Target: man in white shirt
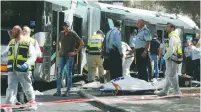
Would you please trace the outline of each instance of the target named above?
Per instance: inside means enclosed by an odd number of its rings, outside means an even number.
[[[20,84],[21,84],[25,94],[27,97],[28,103],[35,103],[35,96],[33,87],[31,81],[31,74],[29,70],[32,64],[33,65],[36,60],[36,52],[33,45],[26,39],[24,37],[22,33],[22,29],[18,26],[14,26],[12,30],[12,35],[13,39],[9,42],[9,44],[6,49],[1,55],[2,56],[8,56],[8,62],[7,66],[8,72],[8,87],[6,91],[6,104],[14,104],[16,99],[18,83],[20,82]],[[38,108],[34,105],[33,105],[29,108],[34,109]],[[12,111],[12,109],[7,109],[4,111]]]
[[[130,67],[134,59],[134,54],[130,55],[127,55],[130,53],[128,52],[132,50],[129,46],[129,45],[124,42],[122,42],[123,57],[122,59],[123,73],[123,77],[131,77],[130,74]]]

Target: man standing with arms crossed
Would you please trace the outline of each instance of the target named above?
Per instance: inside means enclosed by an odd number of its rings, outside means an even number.
[[[9,42],[9,44],[7,48],[1,55],[2,56],[8,56],[8,61],[7,65],[8,73],[8,87],[6,91],[6,104],[14,104],[16,99],[17,89],[19,81],[21,85],[28,101],[28,102],[32,104],[35,103],[35,96],[32,84],[31,79],[30,67],[35,63],[36,59],[36,52],[33,45],[32,44],[27,38],[26,40],[22,33],[22,29],[18,26],[14,26],[12,30],[12,35],[13,39]],[[29,108],[31,109],[35,109],[38,108],[34,105],[33,105]],[[8,110],[5,111],[12,111],[12,109]]]
[[[59,68],[57,80],[57,92],[52,95],[55,96],[61,96],[61,89],[62,75],[63,70],[66,64],[67,70],[68,71],[67,74],[69,76],[65,76],[67,77],[67,89],[63,95],[62,96],[64,97],[68,96],[72,85],[72,76],[74,61],[74,57],[80,50],[84,44],[80,37],[78,36],[76,32],[70,29],[70,24],[67,20],[67,22],[64,22],[63,27],[64,29],[65,30],[60,32],[59,37],[58,49],[60,57],[59,58]],[[75,53],[76,43],[79,43],[79,47]]]
[[[168,33],[169,45],[168,43],[167,51],[164,56],[161,60],[162,65],[165,61],[166,63],[166,69],[165,73],[166,77],[165,76],[166,80],[165,87],[160,91],[155,91],[154,93],[159,96],[166,96],[171,85],[172,86],[175,91],[174,95],[175,94],[181,94],[181,92],[179,88],[178,79],[177,70],[178,72],[179,66],[179,65],[182,61],[183,60],[182,55],[182,51],[180,38],[177,32],[175,32],[175,25],[171,24],[172,23],[167,23],[166,29]]]
[[[144,23],[144,20],[141,19],[137,21],[138,29],[138,33],[135,38],[136,38],[135,45],[134,49],[130,52],[130,54],[135,53],[136,53],[136,61],[138,73],[139,79],[141,79],[147,81],[148,81],[148,74],[147,69],[149,58],[148,50],[150,45],[151,37],[150,32]]]

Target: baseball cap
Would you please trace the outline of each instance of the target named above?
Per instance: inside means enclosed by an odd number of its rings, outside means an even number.
[[[63,23],[63,26],[70,26],[70,22],[68,21],[67,21]]]

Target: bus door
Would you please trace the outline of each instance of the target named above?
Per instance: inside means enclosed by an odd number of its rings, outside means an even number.
[[[62,29],[62,25],[64,21],[64,13],[62,12],[57,11],[53,11],[52,14],[52,21],[51,38],[49,39],[50,43],[50,47],[45,47],[44,45],[44,51],[49,52],[47,53],[44,52],[43,56],[43,60],[44,59],[46,64],[43,67],[45,72],[44,76],[45,74],[45,80],[48,81],[48,82],[56,79],[57,69],[58,62],[57,58],[58,52],[57,54],[58,50],[58,46],[57,45],[59,37],[59,33]],[[49,48],[50,49],[45,49],[45,48]]]
[[[158,38],[160,41],[161,42],[164,40],[166,32],[166,24],[156,24],[156,29],[158,37]]]
[[[72,29],[77,33],[80,38],[82,38],[82,26],[83,18],[78,15],[74,15],[73,18],[73,22]],[[81,61],[82,55],[81,57],[81,52],[79,52],[75,57],[75,59],[73,75],[76,74],[80,74],[81,72],[81,65],[82,59]],[[77,50],[79,46],[79,43],[76,43],[76,49],[74,50]]]

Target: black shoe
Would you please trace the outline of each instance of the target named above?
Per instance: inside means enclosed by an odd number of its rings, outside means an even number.
[[[62,97],[67,97],[71,94],[68,92],[64,92],[66,93],[62,94]]]
[[[57,90],[57,92],[52,95],[54,96],[61,96],[61,92],[58,92]]]

